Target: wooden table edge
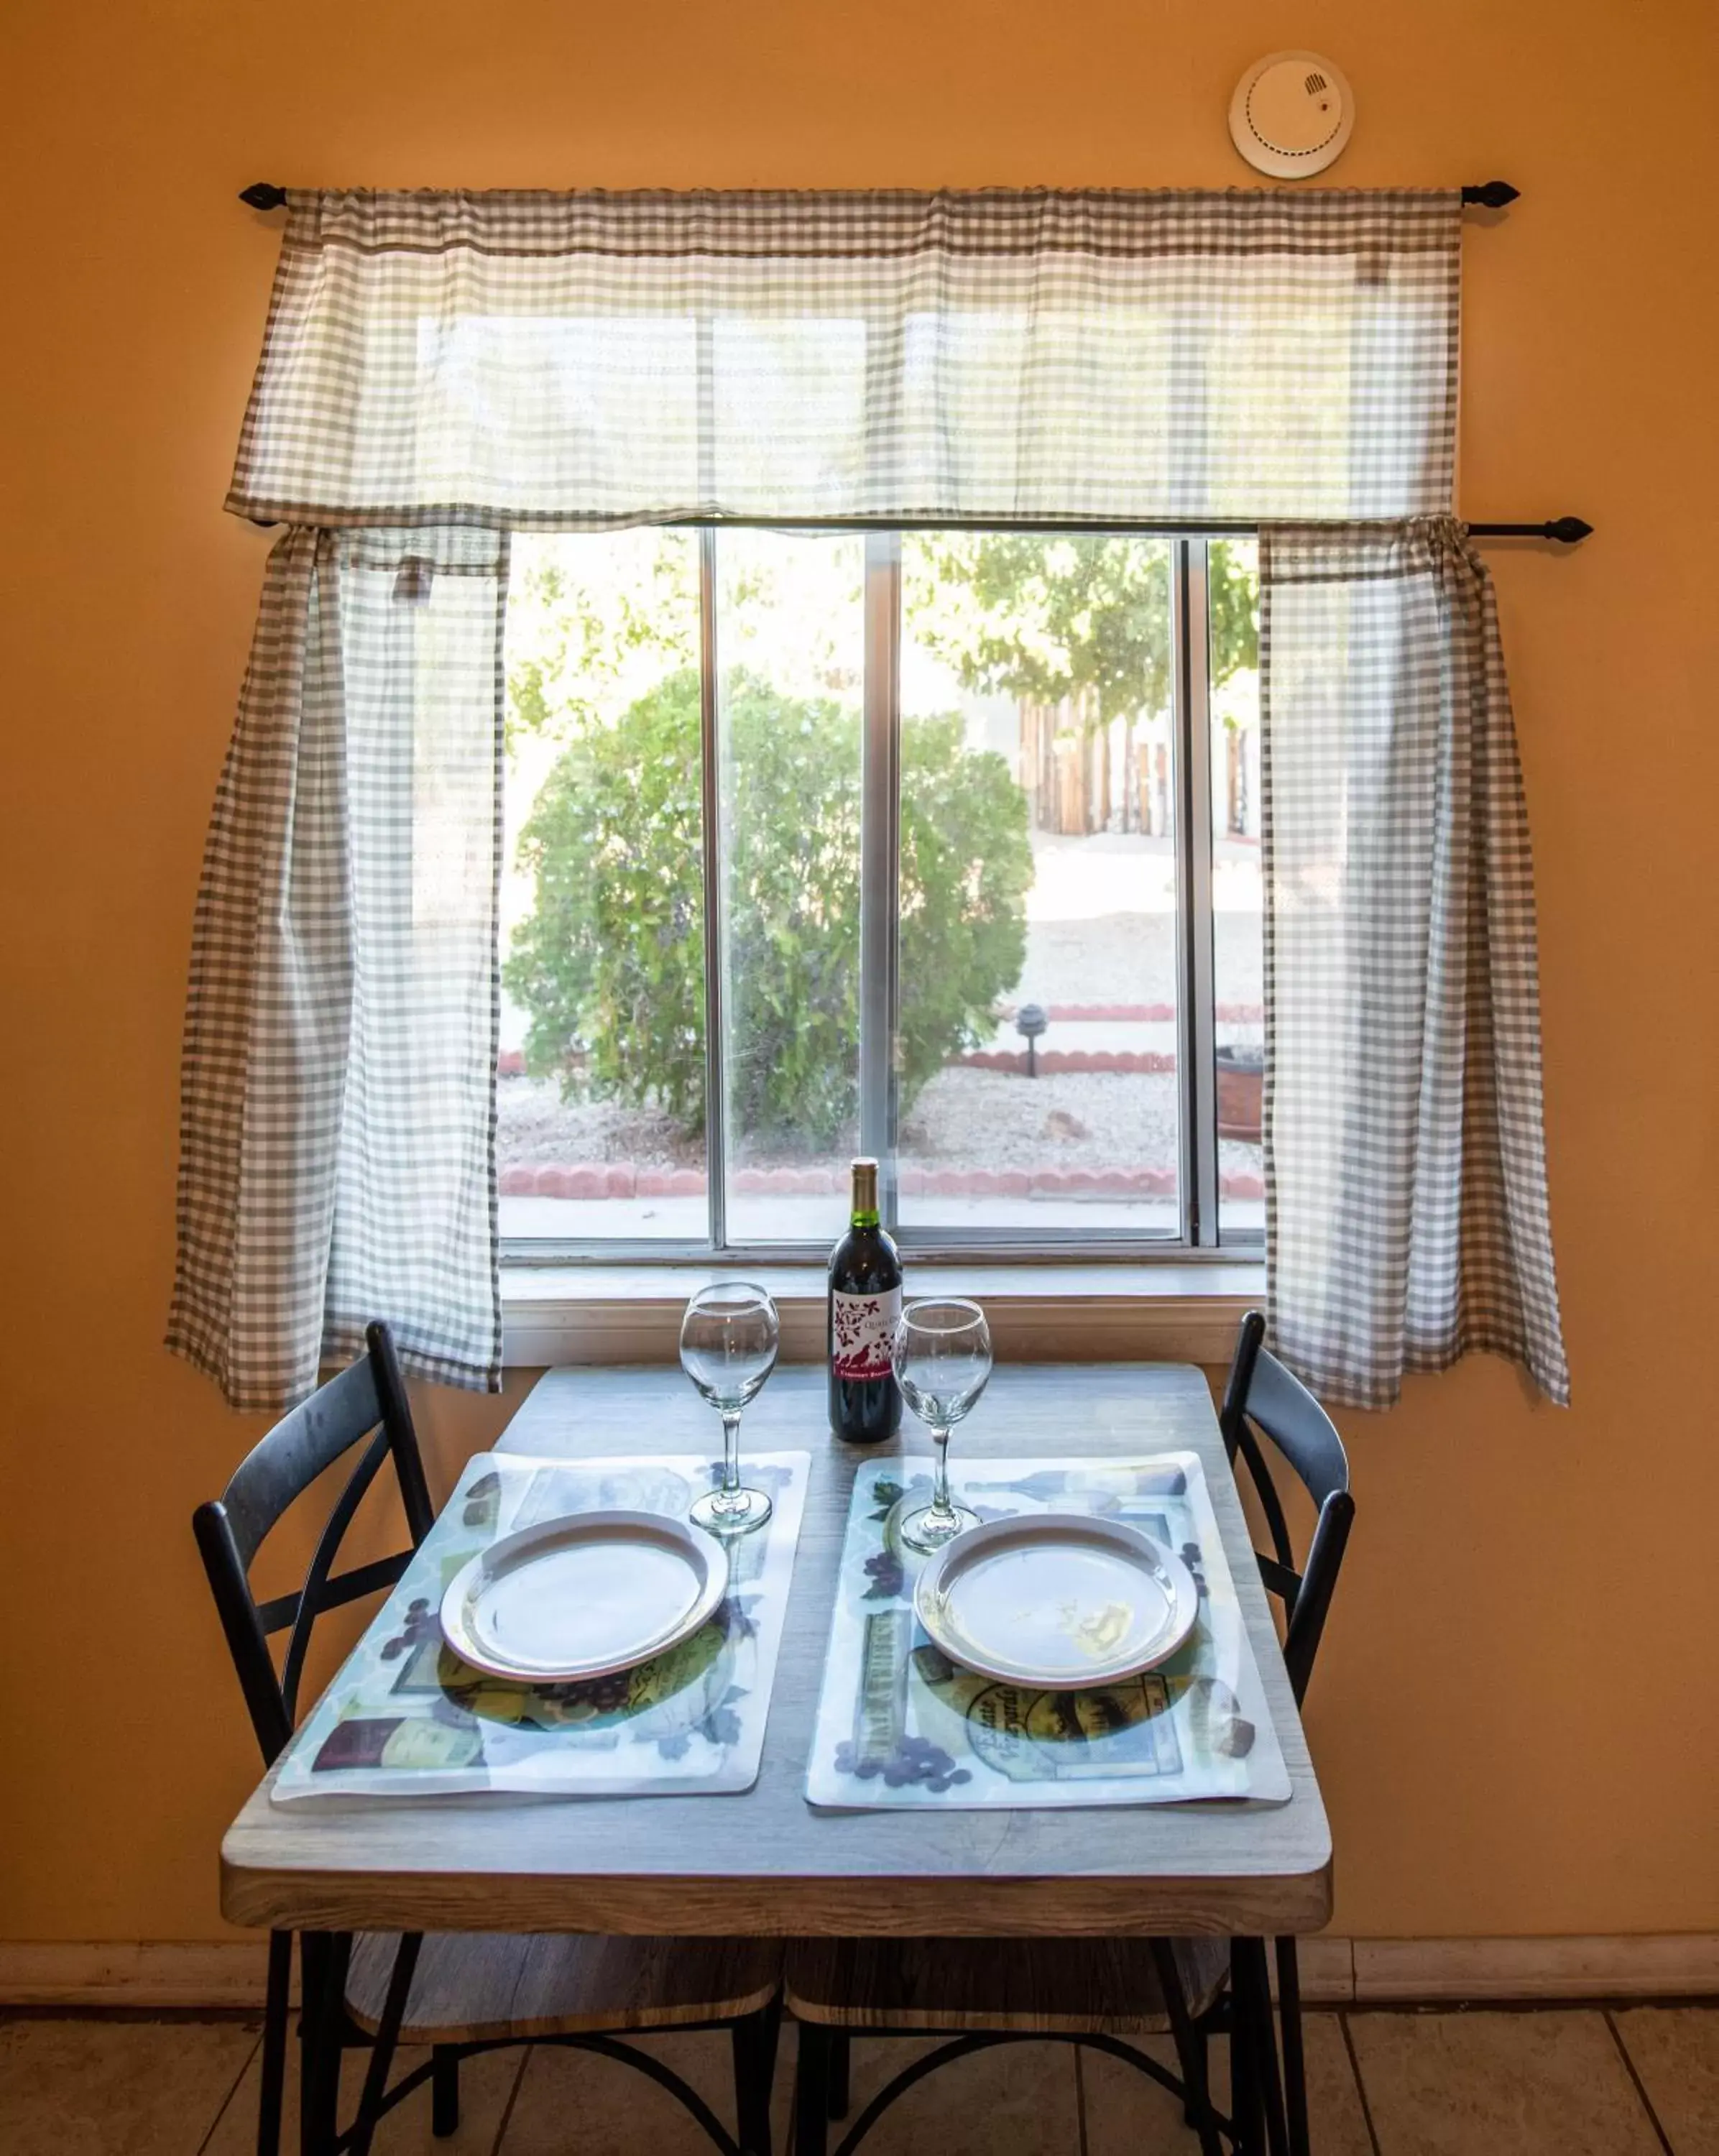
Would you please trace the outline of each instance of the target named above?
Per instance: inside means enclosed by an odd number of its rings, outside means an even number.
[[[221,1854],[221,1913],[238,1926],[292,1929],[561,1932],[644,1936],[1124,1936],[1192,1934],[1296,1936],[1322,1931],[1333,1914],[1332,1860],[1328,1839],[1320,1861],[1291,1869],[1144,1880],[1099,1873],[944,1879],[906,1875],[715,1879],[709,1873],[598,1876],[531,1873],[365,1874],[357,1908],[349,1872],[249,1864]]]

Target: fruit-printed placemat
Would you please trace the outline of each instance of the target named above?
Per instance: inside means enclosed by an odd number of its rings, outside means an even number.
[[[444,1644],[438,1615],[445,1586],[473,1555],[502,1535],[550,1518],[593,1509],[632,1509],[685,1517],[691,1500],[720,1479],[720,1468],[701,1455],[564,1460],[480,1453],[382,1610],[286,1752],[272,1794],[278,1804],[327,1796],[388,1798],[490,1791],[559,1797],[736,1792],[756,1780],[807,1485],[810,1455],[783,1451],[747,1456],[745,1478],[772,1496],[774,1513],[763,1528],[731,1541],[730,1591],[708,1624],[680,1647],[615,1676],[572,1684],[524,1685],[475,1671]]]
[[[1181,1451],[1139,1460],[961,1459],[951,1472],[957,1495],[984,1520],[1037,1512],[1085,1511],[1126,1521],[1184,1558],[1199,1587],[1199,1617],[1190,1639],[1162,1667],[1138,1678],[1085,1692],[1028,1690],[979,1676],[949,1662],[917,1624],[911,1601],[921,1558],[901,1543],[897,1522],[928,1494],[929,1464],[886,1458],[862,1465],[853,1493],[805,1794],[814,1806],[839,1810],[907,1805],[1034,1808],[1168,1803],[1219,1798],[1287,1802],[1291,1790],[1197,1454]]]

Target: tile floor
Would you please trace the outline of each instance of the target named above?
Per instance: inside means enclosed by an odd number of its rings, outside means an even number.
[[[1307,2045],[1315,2146],[1320,2156],[1719,2156],[1719,2005],[1317,2013],[1308,2015]],[[245,2156],[254,2145],[257,2032],[254,2023],[234,2020],[18,2016],[0,2020],[0,2148],[8,2156]],[[916,2087],[868,2137],[865,2156],[1179,2156],[1194,2146],[1170,2099],[1121,2062],[1055,2046],[1024,2045],[960,2061]],[[426,2094],[401,2107],[377,2137],[376,2156],[700,2156],[709,2145],[656,2086],[608,2061],[574,2053],[493,2054],[467,2066],[462,2128],[453,2142],[432,2141]],[[726,2040],[717,2035],[659,2039],[652,2047],[729,2117]],[[857,2105],[921,2046],[875,2043],[856,2048],[853,2093]],[[777,2091],[778,2145],[786,2148],[793,2038],[787,2030]]]

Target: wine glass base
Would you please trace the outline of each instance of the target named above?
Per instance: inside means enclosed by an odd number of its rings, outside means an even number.
[[[921,1553],[932,1553],[940,1550],[961,1533],[979,1524],[978,1516],[964,1507],[952,1504],[946,1513],[939,1515],[931,1506],[926,1506],[904,1517],[899,1528],[901,1540],[907,1548]]]
[[[701,1528],[717,1536],[745,1534],[762,1527],[771,1517],[773,1507],[771,1498],[761,1491],[743,1487],[732,1491],[712,1491],[697,1498],[690,1507],[690,1518]]]

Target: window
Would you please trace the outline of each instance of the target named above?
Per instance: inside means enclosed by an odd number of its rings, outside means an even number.
[[[821,1253],[840,1228],[850,1154],[878,1154],[889,1223],[920,1252],[1126,1255],[1258,1242],[1263,1218],[1260,1133],[1261,990],[1255,567],[1250,540],[1094,532],[772,531],[727,526],[516,537],[507,631],[509,714],[499,1157],[502,1231],[515,1256]]]

